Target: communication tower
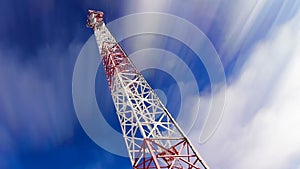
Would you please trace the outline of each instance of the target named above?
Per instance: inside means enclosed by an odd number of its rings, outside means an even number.
[[[105,25],[103,21],[103,12],[88,10],[87,26],[93,28],[100,54],[101,54],[106,76],[121,127],[123,135],[132,165],[134,169],[161,169],[165,168],[170,169],[209,169],[209,168],[198,152],[192,145],[190,141],[184,133],[150,86],[141,74],[137,70],[132,62],[114,38]]]

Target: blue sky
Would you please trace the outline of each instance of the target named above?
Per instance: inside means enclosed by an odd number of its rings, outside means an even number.
[[[184,19],[193,24],[206,35],[216,50],[225,71],[228,86],[219,86],[227,91],[223,117],[218,128],[212,137],[205,143],[199,144],[199,133],[202,129],[203,119],[208,111],[207,107],[202,108],[202,113],[188,135],[211,168],[220,168],[247,169],[252,165],[259,169],[276,168],[300,169],[299,128],[299,101],[300,97],[299,70],[300,20],[300,2],[291,0],[229,1],[214,0],[210,1],[189,1],[173,0],[159,1],[129,0],[120,2],[116,1],[99,1],[11,0],[0,0],[0,164],[0,168],[26,169],[30,168],[73,168],[77,169],[112,168],[130,168],[130,163],[128,158],[115,155],[101,148],[89,138],[78,121],[72,99],[72,77],[76,60],[82,48],[93,33],[91,29],[85,28],[87,9],[97,9],[105,12],[105,21],[108,23],[126,15],[147,12],[160,12],[174,15]],[[155,35],[145,35],[128,38],[121,43],[128,52],[132,53],[144,48],[158,48],[172,52],[180,57],[189,67],[196,78],[200,95],[193,99],[201,99],[202,103],[210,104],[210,82],[204,66],[188,47],[172,38]],[[144,75],[152,85],[163,90],[168,98],[168,108],[175,111],[172,115],[176,116],[176,96],[180,92],[171,76],[157,70],[145,70]],[[102,99],[110,96],[97,94],[99,106],[108,122],[118,131],[118,124],[114,116],[106,112],[113,110],[110,103],[103,103]],[[97,74],[96,86],[101,86],[95,90],[96,94],[106,89],[102,74]],[[147,65],[147,63],[136,62],[141,65]],[[223,96],[216,94],[215,99]],[[182,100],[187,103],[192,100]],[[120,31],[127,29],[120,27]],[[163,25],[167,23],[154,23]]]

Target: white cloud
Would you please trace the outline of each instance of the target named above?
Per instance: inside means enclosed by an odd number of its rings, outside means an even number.
[[[36,56],[25,58],[29,60],[23,61],[18,59],[22,54],[19,50],[15,50],[8,48],[4,49],[0,48],[0,76],[1,80],[0,87],[0,143],[0,157],[2,149],[10,147],[6,145],[8,138],[11,143],[15,142],[14,147],[16,149],[23,146],[27,148],[48,148],[49,144],[56,145],[73,136],[73,126],[76,120],[72,113],[72,104],[70,96],[71,92],[68,88],[71,84],[71,79],[73,63],[74,58],[68,56],[73,56],[80,48],[80,44],[76,42],[72,42],[67,50],[59,50],[58,46],[44,48],[39,50]],[[27,144],[18,144],[20,140]],[[11,148],[9,152],[14,151]]]
[[[207,161],[211,168],[249,169],[254,167],[260,169],[276,169],[287,168],[293,164],[299,162],[300,146],[300,110],[300,82],[299,78],[300,66],[298,65],[300,62],[300,15],[296,15],[292,20],[269,34],[266,40],[259,42],[251,53],[249,59],[246,63],[237,77],[237,80],[230,85],[227,90],[227,96],[226,107],[223,120],[214,136],[205,144],[197,147],[202,155]],[[194,141],[197,139],[197,135],[192,135]]]
[[[222,61],[226,64],[233,59],[235,52],[237,52],[240,48],[241,50],[241,46],[247,37],[249,33],[254,27],[257,22],[261,17],[260,15],[263,10],[265,10],[266,4],[266,0],[263,0],[259,1],[256,0],[252,1],[238,1],[233,5],[232,6],[231,10],[226,11],[227,13],[226,17],[224,19],[224,28],[223,26],[224,32],[223,38],[224,42],[219,51],[228,57]]]

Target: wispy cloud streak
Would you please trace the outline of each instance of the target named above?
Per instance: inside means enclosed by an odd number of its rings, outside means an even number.
[[[300,54],[300,16],[299,14],[282,26],[272,31],[265,40],[260,41],[255,47],[250,54],[249,59],[242,68],[235,81],[227,88],[227,102],[223,120],[213,138],[199,148],[212,166],[212,168],[220,168],[245,169],[252,168],[267,169],[294,168],[299,165],[300,139],[299,128],[300,130],[300,116],[299,112],[300,88],[299,72]],[[193,140],[198,140],[197,136],[194,132]]]
[[[29,60],[22,61],[18,57],[23,54],[18,50],[6,49],[0,50],[0,77],[1,81],[0,86],[0,123],[4,134],[9,132],[9,135],[6,134],[11,143],[15,143],[16,149],[43,149],[50,145],[54,145],[59,144],[73,135],[73,126],[76,118],[73,112],[73,106],[71,98],[71,81],[74,59],[75,53],[79,51],[80,47],[79,43],[73,41],[67,49],[60,49],[56,46],[41,48],[35,57]],[[0,144],[0,149],[3,148]]]

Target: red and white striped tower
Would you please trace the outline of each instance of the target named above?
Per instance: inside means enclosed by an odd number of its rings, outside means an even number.
[[[161,169],[165,168],[172,169],[207,169],[209,168],[186,136],[150,86],[141,74],[137,70],[132,62],[108,30],[103,21],[103,12],[88,10],[87,26],[93,28],[96,39],[103,62],[108,83],[117,113],[131,162],[134,169],[148,169],[152,168]]]

